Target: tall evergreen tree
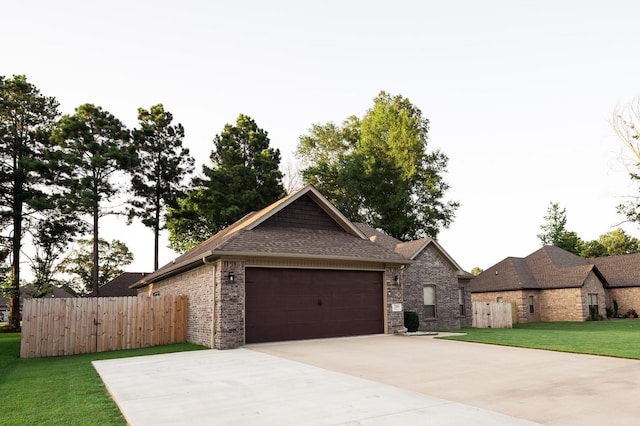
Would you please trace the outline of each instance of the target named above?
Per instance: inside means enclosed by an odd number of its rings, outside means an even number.
[[[47,173],[46,161],[51,145],[49,141],[50,130],[58,115],[58,102],[52,97],[45,96],[23,76],[18,75],[11,78],[0,77],[0,230],[9,234],[2,236],[11,240],[10,247],[11,263],[10,282],[8,294],[10,301],[9,324],[16,330],[20,330],[20,293],[19,288],[21,273],[21,251],[25,230],[30,229],[34,213],[47,207],[48,203],[45,192],[43,175]]]
[[[184,130],[181,124],[172,124],[173,118],[172,114],[164,110],[163,104],[158,104],[147,110],[140,108],[137,113],[140,127],[132,131],[134,142],[137,148],[140,162],[134,173],[132,181],[132,187],[135,198],[131,202],[132,207],[129,212],[130,220],[135,217],[141,219],[142,223],[154,231],[154,270],[158,270],[159,244],[159,233],[165,227],[163,215],[167,207],[177,207],[177,199],[185,190],[183,182],[186,175],[190,174],[195,160],[189,155],[189,149],[183,147]]]
[[[544,222],[541,226],[542,233],[537,235],[542,245],[552,245],[563,249],[575,254],[579,254],[582,246],[583,242],[578,236],[576,232],[566,230],[567,219],[566,214],[566,209],[560,207],[559,203],[555,203],[551,202],[546,215],[544,218]]]
[[[68,191],[69,202],[77,212],[88,215],[91,219],[93,250],[92,286],[98,287],[99,249],[99,219],[106,214],[113,214],[118,212],[105,210],[106,204],[126,190],[122,175],[130,172],[139,163],[134,144],[130,143],[130,135],[124,125],[113,115],[99,107],[89,104],[84,104],[77,108],[75,114],[63,116],[55,129],[53,137],[60,145],[64,153],[63,161],[65,178],[64,183]]]
[[[252,211],[258,210],[280,199],[285,193],[282,183],[282,174],[279,169],[280,157],[279,150],[271,148],[267,132],[259,128],[252,118],[242,114],[238,117],[235,125],[227,124],[221,133],[214,138],[214,149],[211,154],[211,166],[204,165],[201,177],[193,178],[191,190],[180,199],[176,208],[168,208],[167,227],[170,232],[170,245],[177,250],[186,250],[226,227]]]

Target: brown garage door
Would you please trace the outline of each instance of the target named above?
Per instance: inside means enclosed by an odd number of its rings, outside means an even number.
[[[259,268],[246,268],[246,307],[245,312],[246,342],[250,343],[371,334],[383,332],[382,272]]]

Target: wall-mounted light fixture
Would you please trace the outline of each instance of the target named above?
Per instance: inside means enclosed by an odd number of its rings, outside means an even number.
[[[399,275],[396,274],[394,277],[394,281],[396,285],[399,285],[400,283],[400,279]]]
[[[235,276],[234,272],[230,271],[228,274],[228,279],[230,282],[234,282],[235,280]]]

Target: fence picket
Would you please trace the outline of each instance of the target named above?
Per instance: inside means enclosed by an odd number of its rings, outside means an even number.
[[[162,344],[186,342],[186,310],[187,296],[168,296],[158,297],[140,297],[94,298],[52,299],[25,299],[23,309],[23,319],[20,356],[25,358],[53,356],[136,348]],[[94,320],[101,324],[96,326]]]

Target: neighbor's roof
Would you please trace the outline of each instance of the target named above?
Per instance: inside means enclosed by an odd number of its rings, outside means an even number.
[[[69,298],[76,297],[61,288],[53,286],[51,292],[42,298]],[[35,287],[31,284],[27,284],[20,287],[20,291],[21,303],[26,298],[31,298],[35,291]],[[9,302],[8,298],[0,295],[0,306],[8,306]]]
[[[630,254],[589,259],[594,264],[606,278],[610,287],[640,287],[640,253]]]
[[[260,211],[249,214],[182,255],[152,274],[141,279],[132,288],[145,286],[153,282],[192,268],[204,261],[209,261],[224,256],[239,256],[345,260],[406,264],[410,262],[401,255],[369,241],[365,235],[312,186],[310,185],[285,197]],[[269,219],[303,197],[308,197],[338,224],[335,230],[323,230],[292,227],[259,226]]]
[[[506,291],[511,290],[536,289],[549,289],[581,287],[591,272],[595,273],[606,286],[607,281],[595,265],[591,264],[585,259],[554,246],[545,246],[524,258],[509,257],[489,268],[477,276],[471,283],[472,292]]]
[[[101,286],[100,286],[98,294],[101,297],[113,297],[132,296],[136,296],[138,292],[134,289],[130,289],[131,285],[150,273],[140,272],[123,272],[123,273]],[[94,288],[86,297],[96,297],[96,290]]]

